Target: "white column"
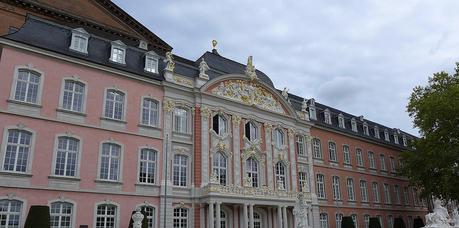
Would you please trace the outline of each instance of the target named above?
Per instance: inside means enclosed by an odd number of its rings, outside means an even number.
[[[241,117],[237,116],[233,116],[233,151],[237,151],[237,153],[233,153],[234,158],[233,162],[234,180],[234,184],[237,186],[241,186],[241,178],[240,163],[241,165],[240,153],[238,153],[240,150],[240,127]]]
[[[283,209],[283,224],[284,228],[288,228],[288,224],[287,211],[287,207],[285,206],[281,209]]]
[[[200,204],[200,225],[201,227],[205,227],[205,204]]]
[[[216,202],[216,228],[220,228],[221,226],[221,217],[220,210],[221,202]]]
[[[249,204],[249,213],[250,219],[249,217],[250,225],[249,227],[251,228],[254,228],[254,223],[253,208],[253,204]]]
[[[267,221],[268,228],[272,228],[272,209],[273,208],[269,207],[267,209],[267,220],[268,222]]]
[[[277,218],[278,228],[282,228],[282,210],[280,205],[278,205],[277,212]]]
[[[243,228],[247,228],[248,226],[248,219],[247,206],[249,205],[245,204],[243,206],[243,222],[242,226]]]
[[[213,204],[215,203],[211,202],[209,204],[208,216],[209,220],[209,228],[214,228],[214,206]]]

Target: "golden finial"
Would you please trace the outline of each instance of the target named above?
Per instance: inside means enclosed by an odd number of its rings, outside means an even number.
[[[213,40],[212,41],[212,45],[213,49],[216,49],[216,47],[218,43],[215,39]]]

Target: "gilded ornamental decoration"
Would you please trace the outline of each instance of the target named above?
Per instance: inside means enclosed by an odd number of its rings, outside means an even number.
[[[227,98],[231,100],[237,101],[247,105],[254,106],[266,110],[282,114],[285,114],[285,111],[282,106],[280,102],[273,97],[272,93],[255,82],[243,80],[228,80],[220,83],[219,85],[211,90],[211,93],[219,96]]]

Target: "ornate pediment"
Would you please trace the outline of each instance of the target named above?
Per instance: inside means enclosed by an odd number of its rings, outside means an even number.
[[[247,105],[258,107],[258,108],[282,114],[286,114],[286,113],[281,103],[276,99],[272,93],[258,83],[254,81],[250,81],[239,79],[234,79],[221,82],[209,92],[212,94],[226,98],[232,100],[240,102]]]

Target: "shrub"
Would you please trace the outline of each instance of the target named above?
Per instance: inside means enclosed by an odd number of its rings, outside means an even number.
[[[341,227],[342,228],[355,228],[355,225],[353,220],[351,216],[345,216],[342,218]]]
[[[399,217],[400,218],[395,218],[394,221],[394,228],[406,228],[403,218]]]
[[[144,216],[143,220],[142,221],[142,228],[148,228],[148,221],[146,212],[142,210],[141,212]],[[129,224],[129,228],[133,228],[133,222],[134,222],[132,218],[132,216],[135,212],[136,214],[136,211],[133,211],[131,215]]]
[[[50,226],[50,210],[48,206],[36,205],[32,205],[28,213],[25,223],[24,228],[49,228]]]
[[[371,217],[373,218],[370,218],[369,223],[369,228],[382,228],[380,222],[379,218],[375,217]]]
[[[418,217],[414,219],[413,226],[415,228],[420,228],[425,226],[423,221],[418,215]]]

